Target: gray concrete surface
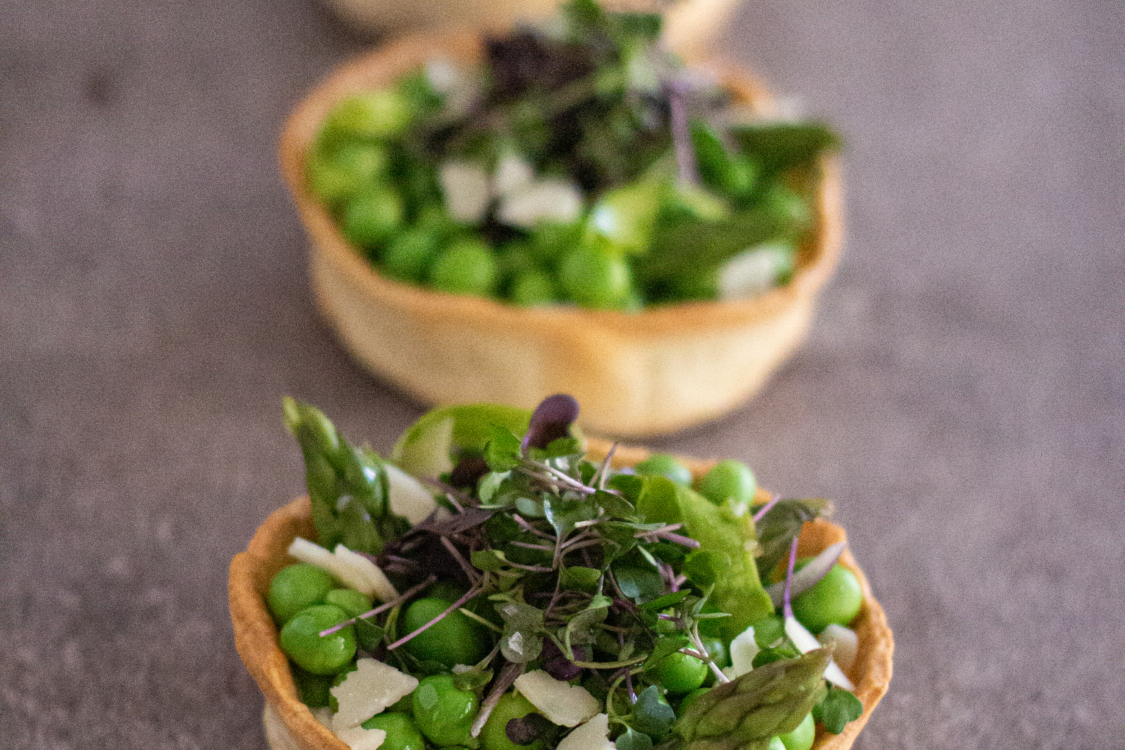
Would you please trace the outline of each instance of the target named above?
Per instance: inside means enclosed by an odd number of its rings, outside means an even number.
[[[778,492],[831,496],[897,632],[896,679],[856,747],[872,750],[959,748],[1120,749],[1125,735],[1125,369],[1123,211],[1125,180],[1125,12],[1113,0],[897,3],[747,0],[722,45],[730,56],[753,64],[774,87],[835,122],[847,138],[848,249],[807,344],[755,402],[714,424],[659,441],[663,449],[744,459]],[[383,450],[422,409],[361,372],[337,347],[311,307],[304,264],[304,238],[274,166],[276,138],[287,111],[317,79],[365,46],[310,0],[168,2],[0,0],[0,739],[3,748],[80,749],[263,749],[258,694],[233,649],[225,600],[226,565],[269,511],[303,491],[298,452],[280,423],[280,397],[288,392],[321,405],[348,432]]]

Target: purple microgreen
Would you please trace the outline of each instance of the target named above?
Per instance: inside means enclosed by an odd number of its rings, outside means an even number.
[[[475,488],[482,477],[489,473],[490,468],[486,460],[479,456],[464,457],[456,464],[450,474],[450,484],[457,488]]]
[[[753,521],[757,523],[769,512],[780,499],[780,495],[776,494],[773,494],[768,502],[759,509],[753,516]]]
[[[619,443],[614,442],[610,447],[600,464],[593,478],[592,484],[600,490],[605,490],[605,482],[609,474],[608,470],[611,463],[612,458],[615,454]]]
[[[689,184],[699,184],[699,178],[695,155],[686,114],[684,95],[681,84],[676,81],[671,81],[667,85],[671,132],[678,173],[680,180]]]
[[[498,633],[503,633],[502,629],[494,623],[463,607],[458,610],[463,615]]]
[[[479,712],[470,729],[470,734],[473,738],[478,737],[484,725],[501,698],[524,671],[527,664],[514,662],[508,662],[500,671],[487,697],[482,701]]]
[[[788,576],[785,583],[776,583],[768,587],[766,591],[775,607],[783,605],[785,593],[794,598],[808,590],[821,580],[832,568],[836,564],[846,547],[846,542],[839,542],[826,548],[798,571],[794,572],[790,580]]]
[[[791,545],[783,594],[783,613],[786,618],[793,617],[793,611],[791,605],[790,586],[794,570],[797,552],[798,538],[794,536]]]
[[[526,456],[528,448],[546,449],[554,440],[569,437],[571,425],[576,421],[579,411],[578,401],[568,394],[555,394],[544,399],[536,408],[531,417],[528,429],[522,441],[522,451]]]
[[[319,633],[319,637],[325,637],[334,633],[351,624],[355,624],[357,620],[370,618],[401,604],[426,588],[437,580],[436,576],[430,575],[425,580],[409,589],[394,599],[387,601],[371,610],[336,625]]]
[[[443,535],[440,539],[442,544],[462,569],[471,584],[475,585],[479,582],[480,574],[464,557],[450,538]]]
[[[553,543],[556,537],[538,529],[520,515],[513,512],[512,516],[513,520],[522,528],[526,531],[536,536],[549,540]]]
[[[722,671],[715,662],[703,644],[698,629],[698,621],[689,630],[688,635],[695,649],[707,655],[705,660],[719,683],[729,682],[730,680]]]
[[[554,551],[554,547],[546,545],[542,545],[519,541],[512,541],[507,543],[512,546],[528,549],[546,552],[550,553]]]
[[[667,540],[693,549],[697,549],[701,546],[699,542],[689,537],[673,533],[675,531],[683,527],[683,523],[678,523],[654,529],[638,532],[634,535],[636,538],[651,541],[655,538]]]
[[[478,585],[473,587],[442,612],[415,630],[391,644],[387,647],[388,651],[392,651],[403,645],[442,620],[452,612],[460,608],[466,603],[481,593],[486,588],[482,585]]]

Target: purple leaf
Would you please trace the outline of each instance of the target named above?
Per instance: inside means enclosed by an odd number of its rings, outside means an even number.
[[[570,437],[570,426],[576,421],[579,411],[578,402],[571,395],[557,394],[546,398],[538,405],[532,415],[527,432],[524,437],[522,446],[525,453],[528,447],[544,449],[557,439]]]

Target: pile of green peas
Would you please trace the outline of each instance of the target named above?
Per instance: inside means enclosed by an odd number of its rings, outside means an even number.
[[[365,642],[364,628],[351,624],[323,638],[318,634],[372,609],[372,600],[357,591],[342,586],[327,571],[309,564],[297,563],[282,568],[273,578],[267,595],[268,608],[280,628],[280,647],[290,660],[301,699],[312,708],[333,707],[330,689],[354,669],[357,652],[375,650],[379,640]],[[548,750],[550,738],[541,738],[528,745],[516,745],[506,734],[508,722],[537,711],[521,694],[512,691],[503,696],[476,739],[469,734],[480,709],[480,692],[459,688],[449,672],[421,676],[414,693],[361,724],[364,728],[385,730],[385,750],[422,750],[435,747],[498,750]],[[412,658],[451,670],[455,665],[479,663],[493,647],[494,635],[478,621],[456,609],[403,645]],[[657,453],[636,465],[636,473],[659,475],[694,488],[715,504],[752,503],[758,485],[750,468],[735,460],[720,461],[695,483],[689,469],[670,455]],[[837,564],[820,582],[791,601],[795,618],[815,634],[831,624],[849,625],[862,607],[862,591],[853,572]],[[677,652],[663,658],[645,672],[645,679],[661,688],[661,699],[680,714],[709,689],[715,678],[709,666],[697,657]],[[450,585],[439,583],[406,606],[401,615],[401,632],[412,632],[448,609],[459,595]],[[755,638],[761,650],[753,666],[797,654],[784,645],[784,622],[777,613],[754,624]],[[794,730],[771,739],[770,750],[810,750],[815,738],[815,723],[810,712]],[[719,668],[729,665],[729,644],[712,632],[703,631],[703,644]],[[596,681],[583,682],[595,696],[599,692]]]

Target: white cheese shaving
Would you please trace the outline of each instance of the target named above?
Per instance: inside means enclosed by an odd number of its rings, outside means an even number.
[[[817,637],[821,644],[832,651],[832,659],[843,669],[850,669],[856,658],[858,651],[858,637],[854,630],[832,622]]]
[[[729,651],[732,664],[730,668],[731,673],[727,674],[728,678],[734,679],[748,672],[752,671],[754,659],[760,650],[754,636],[754,628],[751,626],[733,639],[730,644]]]
[[[369,559],[350,550],[342,545],[337,545],[335,551],[331,552],[310,541],[297,536],[288,548],[289,555],[303,562],[311,564],[326,570],[346,585],[369,597],[376,597],[383,601],[398,597],[397,592],[380,568]]]
[[[594,717],[601,710],[600,702],[581,686],[573,686],[564,681],[557,680],[543,670],[538,670],[525,673],[515,680],[514,687],[551,722],[561,726],[574,727]]]
[[[340,543],[334,548],[334,555],[339,561],[341,565],[346,565],[366,581],[366,587],[370,592],[359,589],[363,593],[377,598],[381,601],[388,601],[398,596],[398,592],[380,568],[369,559],[349,549]]]
[[[788,263],[787,259],[790,251],[787,246],[776,244],[763,244],[746,250],[730,259],[720,268],[717,283],[719,300],[745,299],[756,296],[774,287],[780,272]]]
[[[355,671],[349,673],[340,684],[331,688],[331,695],[337,699],[338,709],[332,720],[332,728],[339,734],[341,730],[357,726],[413,692],[419,683],[417,679],[373,658],[359,658]]]
[[[490,177],[484,167],[476,163],[464,161],[450,161],[440,166],[439,177],[443,191],[445,206],[449,214],[454,220],[466,223],[476,223],[483,219],[491,200]]]
[[[390,504],[394,511],[406,517],[412,525],[416,525],[426,518],[435,506],[434,497],[418,479],[388,462],[384,464],[388,480]]]
[[[503,196],[532,182],[534,178],[534,171],[531,165],[519,155],[510,152],[503,155],[498,162],[493,178],[493,187],[495,194]]]
[[[785,617],[785,632],[796,647],[802,654],[821,648],[820,642],[804,627],[793,616]],[[824,674],[826,680],[842,688],[854,692],[855,686],[835,662],[830,660]]]
[[[344,729],[337,732],[337,737],[353,750],[376,750],[382,746],[387,734],[385,730],[379,729],[366,729],[358,726]]]
[[[583,206],[581,192],[577,185],[569,180],[554,178],[547,178],[526,185],[508,193],[503,198],[497,211],[498,220],[507,225],[531,229],[544,222],[571,223],[581,215]]]
[[[575,729],[559,743],[557,750],[615,750],[615,744],[608,739],[609,724],[608,717],[605,713],[599,713],[588,721]]]

